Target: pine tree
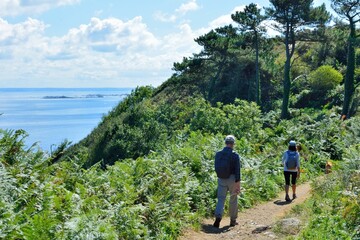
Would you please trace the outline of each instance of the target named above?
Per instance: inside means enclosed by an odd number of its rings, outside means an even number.
[[[266,9],[266,15],[271,19],[277,22],[277,24],[273,26],[284,36],[284,41],[286,53],[286,59],[284,69],[283,92],[283,100],[282,105],[281,118],[284,119],[289,117],[289,101],[291,86],[290,76],[291,60],[295,51],[295,47],[297,38],[297,32],[306,26],[317,26],[319,23],[319,19],[324,19],[322,18],[329,15],[323,7],[312,8],[313,0],[270,0],[271,6]],[[318,15],[311,14],[316,11]]]
[[[256,53],[255,68],[255,81],[256,85],[255,90],[255,95],[254,93],[256,103],[260,106],[261,104],[261,94],[260,77],[259,54],[259,44],[261,36],[265,32],[265,28],[261,26],[261,23],[267,18],[260,13],[261,9],[257,8],[256,4],[252,3],[245,7],[244,11],[238,12],[238,11],[234,14],[231,15],[232,19],[239,24],[240,31],[245,32],[251,32],[253,35],[253,42],[255,49]]]
[[[349,28],[350,32],[348,37],[347,54],[347,65],[345,79],[344,83],[345,90],[343,107],[342,111],[342,115],[344,119],[350,116],[350,108],[355,90],[355,82],[354,84],[355,76],[355,42],[357,37],[360,37],[356,33],[356,25],[360,20],[360,0],[332,0],[332,7],[337,14],[342,18],[347,20],[349,23]]]

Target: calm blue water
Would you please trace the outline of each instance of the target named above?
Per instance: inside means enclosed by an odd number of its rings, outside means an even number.
[[[31,89],[27,88],[23,89],[0,89],[0,122],[0,129],[23,129],[27,131],[29,136],[26,140],[27,145],[30,146],[36,142],[43,150],[48,151],[60,144],[63,140],[67,139],[75,143],[87,136],[98,124],[105,115],[122,100],[125,96],[131,92],[131,89],[61,89],[57,88]]]

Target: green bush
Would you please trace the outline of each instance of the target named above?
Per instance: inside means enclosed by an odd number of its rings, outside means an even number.
[[[311,88],[315,91],[325,93],[333,89],[339,84],[340,84],[343,78],[343,76],[336,70],[332,67],[328,65],[325,65],[320,67],[314,71],[310,73],[309,79]]]

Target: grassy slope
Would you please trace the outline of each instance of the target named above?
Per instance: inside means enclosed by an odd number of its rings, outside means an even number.
[[[201,218],[212,215],[216,199],[216,179],[213,169],[214,152],[223,146],[223,135],[231,131],[238,139],[236,149],[242,157],[243,193],[239,199],[241,208],[248,208],[258,201],[266,200],[274,197],[281,187],[283,181],[280,157],[289,139],[294,138],[303,144],[302,154],[304,174],[302,180],[310,179],[319,174],[328,158],[339,159],[346,153],[346,148],[358,142],[358,132],[357,118],[342,124],[331,111],[293,111],[293,120],[279,121],[275,112],[263,115],[254,104],[242,101],[227,105],[220,105],[213,107],[201,98],[188,98],[188,104],[174,100],[170,108],[159,100],[147,99],[139,101],[139,95],[135,93],[124,102],[130,110],[121,104],[103,120],[112,122],[117,127],[122,128],[128,118],[136,119],[134,127],[150,127],[149,123],[160,124],[154,131],[166,127],[167,134],[164,142],[157,146],[157,151],[138,158],[119,161],[104,171],[96,164],[86,170],[81,167],[89,160],[89,153],[85,147],[74,156],[68,155],[67,161],[61,161],[55,164],[41,152],[33,153],[26,151],[21,144],[22,134],[2,133],[0,174],[1,180],[1,237],[10,239],[23,238],[83,238],[87,236],[105,239],[142,238],[167,239],[177,237],[183,228],[189,224],[197,225]],[[147,137],[129,127],[130,133],[142,140]],[[95,136],[109,130],[101,130],[102,125],[89,136]],[[138,93],[146,94],[146,89]],[[131,137],[123,141],[132,141]]]

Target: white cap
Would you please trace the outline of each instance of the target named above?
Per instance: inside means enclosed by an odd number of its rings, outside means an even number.
[[[225,142],[226,143],[235,143],[235,137],[232,135],[228,135],[227,137],[226,135]]]
[[[293,140],[292,139],[289,143],[289,146],[296,146],[296,142]]]

